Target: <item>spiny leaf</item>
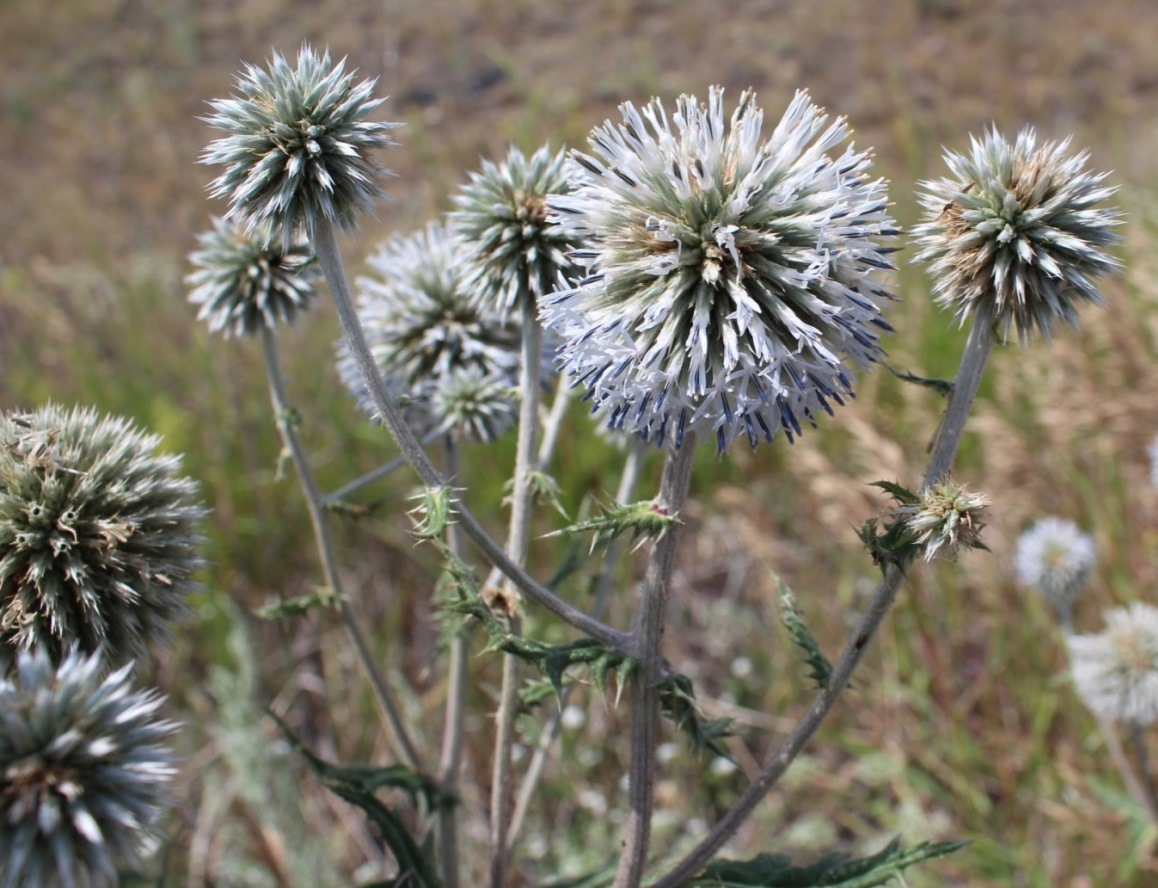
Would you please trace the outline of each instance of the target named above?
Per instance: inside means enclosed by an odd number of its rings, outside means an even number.
[[[706,748],[716,755],[733,761],[732,755],[721,741],[732,734],[732,719],[726,718],[703,720],[696,700],[691,679],[681,674],[675,674],[665,679],[657,686],[662,713],[687,737],[697,754],[702,754]]]
[[[547,537],[593,531],[591,551],[601,546],[605,546],[627,530],[632,530],[632,541],[658,540],[678,519],[677,515],[668,514],[660,509],[653,500],[626,505],[612,504],[608,506],[599,505],[600,515],[582,520],[560,530],[547,534]]]
[[[915,375],[907,371],[900,371],[886,364],[886,369],[893,375],[900,380],[924,387],[931,388],[939,394],[946,397],[952,392],[954,385],[952,381],[938,378],[928,378]]]
[[[782,620],[797,646],[805,652],[804,660],[811,669],[808,677],[813,679],[821,690],[827,689],[832,667],[805,622],[802,614],[797,607],[793,593],[781,579],[777,578],[778,594]]]
[[[530,488],[533,500],[537,503],[544,502],[550,505],[565,519],[569,517],[560,500],[560,487],[556,479],[547,473],[536,471],[528,472],[528,484]]]
[[[899,503],[903,505],[912,505],[920,502],[920,496],[899,484],[900,483],[881,480],[883,481],[870,482],[868,486],[874,486],[883,490]]]
[[[946,856],[968,843],[961,842],[923,843],[907,850],[901,848],[899,839],[895,839],[879,853],[864,858],[850,859],[847,854],[832,852],[824,855],[814,864],[803,867],[793,866],[785,854],[761,854],[748,861],[715,861],[690,883],[695,886],[718,888],[874,888],[901,879],[905,869],[919,862]]]
[[[421,541],[441,540],[451,519],[450,493],[452,488],[446,487],[439,488],[426,488],[414,498],[419,500],[419,504],[408,512],[414,525],[414,536]]]
[[[337,599],[330,587],[323,587],[316,592],[265,605],[255,610],[256,615],[264,619],[271,620],[299,616],[319,607],[328,607],[333,605]]]
[[[875,564],[884,572],[892,563],[904,570],[919,553],[921,549],[904,516],[895,511],[883,521],[875,517],[867,520],[858,531],[859,537],[868,550]],[[920,496],[895,482],[879,481],[870,484],[885,490],[902,508],[920,503]]]

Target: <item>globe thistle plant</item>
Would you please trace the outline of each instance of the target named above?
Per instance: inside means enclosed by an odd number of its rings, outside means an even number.
[[[450,224],[462,243],[469,248],[464,257],[464,287],[487,311],[506,317],[528,304],[534,309],[543,295],[563,287],[575,267],[568,254],[577,244],[576,234],[557,227],[548,218],[548,200],[571,191],[563,150],[553,154],[547,146],[540,147],[529,159],[513,145],[502,163],[483,160],[481,171],[471,174],[470,181],[454,199],[458,209],[450,215]]]
[[[723,452],[741,433],[754,445],[783,428],[790,440],[801,433],[801,424],[853,396],[853,372],[881,359],[882,306],[894,296],[875,272],[891,268],[884,240],[898,233],[889,217],[885,181],[868,179],[870,156],[849,146],[837,156],[831,153],[850,133],[842,118],[833,122],[801,91],[769,136],[762,133],[763,114],[751,92],[743,93],[729,123],[724,117],[722,88],[712,87],[706,105],[682,95],[671,118],[657,98],[639,112],[630,102],[620,106],[624,122],[597,127],[588,140],[595,154],[571,153],[575,192],[550,200],[563,227],[589,239],[589,246],[572,254],[588,271],[576,285],[544,300],[543,318],[564,340],[559,359],[610,425],[655,441],[680,443],[686,431],[706,432]]]
[[[195,501],[196,483],[179,474],[180,458],[156,453],[161,439],[138,430],[126,419],[99,416],[94,410],[47,405],[29,413],[15,412],[0,416],[0,674],[8,668],[17,650],[43,647],[56,659],[73,646],[87,653],[100,649],[117,662],[137,657],[166,640],[170,624],[186,612],[186,597],[196,586],[193,575],[200,566],[198,526],[206,511]]]
[[[1078,593],[1088,582],[1096,561],[1096,547],[1092,536],[1084,533],[1071,521],[1055,517],[1047,517],[1037,522],[1019,537],[1014,558],[1015,573],[1019,584],[1038,589],[1046,599],[1058,606],[1068,608]]]
[[[204,121],[230,134],[209,144],[200,161],[204,163],[225,165],[226,169],[210,186],[211,196],[229,199],[228,216],[252,231],[265,224],[286,251],[290,248],[298,232],[322,220],[339,229],[353,228],[358,213],[372,209],[374,201],[383,194],[380,182],[389,173],[371,157],[370,150],[392,146],[388,133],[400,124],[373,121],[366,119],[384,100],[372,98],[376,80],[354,84],[354,73],[345,73],[345,59],[333,65],[328,51],[320,56],[307,44],[298,53],[296,68],[275,51],[266,71],[250,64],[236,82],[239,95],[210,103],[214,113]]]
[[[101,655],[81,656],[73,651],[57,667],[44,648],[18,654],[14,675],[0,679],[0,887],[43,885],[78,886],[112,886],[118,884],[118,868],[140,869],[142,855],[156,838],[158,816],[166,806],[175,769],[173,756],[163,743],[178,726],[156,716],[165,699],[151,691],[134,691],[128,679],[129,664],[107,676]]]
[[[510,378],[483,375],[477,368],[459,368],[439,378],[430,399],[431,414],[439,420],[438,430],[457,439],[471,439],[479,441],[493,441],[515,422],[515,409]]]
[[[303,242],[297,241],[287,249],[270,239],[261,227],[252,233],[224,219],[214,218],[212,229],[197,236],[201,249],[191,254],[190,259],[196,270],[185,279],[192,288],[189,301],[199,307],[198,320],[208,320],[210,330],[227,336],[253,336],[263,328],[273,329],[280,323],[289,323],[313,304],[319,294],[317,286],[319,275],[312,255]]]
[[[920,502],[908,508],[911,513],[906,522],[906,527],[914,535],[916,544],[922,548],[926,563],[939,556],[954,558],[960,548],[985,548],[979,536],[985,525],[982,519],[991,503],[983,494],[972,492],[949,478],[920,493]]]
[[[1084,703],[1100,718],[1125,724],[1145,726],[1158,722],[1158,607],[1136,602],[1127,607],[1110,610],[1105,617],[1106,627],[1101,634],[1089,636],[1071,636],[1067,639],[1075,687]]]
[[[1012,326],[1023,343],[1037,331],[1047,341],[1057,321],[1077,327],[1078,309],[1083,303],[1105,304],[1094,279],[1117,269],[1119,263],[1102,249],[1118,240],[1113,228],[1120,222],[1117,210],[1097,207],[1117,190],[1103,185],[1107,174],[1087,172],[1087,151],[1068,157],[1069,140],[1038,145],[1034,129],[1024,128],[1012,144],[993,130],[972,141],[970,154],[945,153],[951,177],[922,183],[925,221],[913,231],[921,248],[915,260],[929,263],[937,303],[953,311],[961,322],[974,315],[1004,338]]]
[[[420,430],[459,425],[461,398],[435,398],[436,392],[457,374],[465,372],[490,381],[486,390],[489,406],[485,407],[497,420],[501,412],[492,401],[505,388],[508,400],[518,372],[519,330],[469,297],[461,264],[462,243],[436,222],[417,233],[390,238],[368,262],[372,275],[357,280],[358,312],[370,349],[389,390],[408,405],[408,421]],[[339,376],[367,413],[374,415],[375,409],[344,341],[338,345]],[[500,430],[501,422],[477,424],[469,421],[462,428]],[[441,415],[440,407],[451,411]]]

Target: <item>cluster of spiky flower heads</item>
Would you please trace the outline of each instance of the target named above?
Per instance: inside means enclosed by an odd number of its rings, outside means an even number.
[[[159,814],[168,805],[171,780],[176,770],[171,752],[163,743],[178,726],[157,716],[164,699],[152,691],[134,691],[129,681],[130,664],[108,675],[101,655],[70,654],[57,666],[44,648],[19,654],[11,678],[0,677],[0,886],[116,886],[119,867],[141,868],[141,856],[155,837]]]
[[[1136,602],[1125,608],[1112,609],[1105,614],[1106,627],[1101,634],[1086,636],[1071,636],[1067,638],[1075,687],[1084,703],[1101,718],[1117,722],[1144,726],[1158,723],[1158,607]]]
[[[399,399],[409,422],[420,431],[440,429],[490,438],[500,434],[514,415],[510,404],[518,373],[520,338],[518,328],[472,298],[465,285],[461,241],[435,221],[419,232],[386,240],[368,262],[372,275],[357,279],[357,308],[368,344],[389,391]],[[376,416],[376,409],[345,341],[338,344],[338,374],[366,413]]]
[[[566,280],[577,268],[567,254],[579,244],[576,234],[558,227],[548,220],[548,200],[571,192],[564,151],[553,153],[544,145],[529,158],[513,145],[502,163],[483,160],[481,171],[472,173],[469,182],[454,199],[458,209],[450,215],[450,225],[468,251],[464,254],[464,287],[487,311],[506,317],[525,306],[535,309],[541,297],[566,285]]]
[[[263,328],[274,329],[280,323],[291,323],[297,315],[309,309],[319,294],[317,285],[320,276],[309,248],[300,240],[286,248],[269,237],[264,225],[251,232],[225,219],[214,218],[212,229],[197,236],[201,248],[189,256],[196,270],[185,279],[192,288],[189,301],[199,307],[198,319],[208,321],[211,332],[219,332],[228,337],[257,335]]]
[[[937,557],[954,558],[960,548],[984,548],[980,534],[985,525],[983,519],[991,502],[985,495],[970,491],[949,477],[921,492],[919,502],[905,509],[909,514],[905,526],[914,535],[916,544],[921,547],[926,563]]]
[[[587,267],[587,275],[572,288],[545,299],[542,318],[563,339],[560,360],[611,425],[660,444],[667,440],[678,446],[687,430],[710,434],[722,452],[742,433],[752,445],[783,428],[790,440],[818,413],[853,396],[852,374],[882,356],[879,333],[890,330],[881,307],[894,296],[874,272],[891,267],[883,240],[898,233],[889,217],[885,181],[867,179],[871,156],[849,146],[838,157],[828,153],[850,133],[842,118],[833,122],[800,91],[768,138],[762,136],[763,113],[751,92],[744,93],[728,124],[724,117],[722,88],[712,87],[706,106],[682,95],[670,120],[658,98],[639,112],[630,102],[620,106],[624,123],[598,126],[588,139],[596,156],[572,153],[575,193],[551,200],[561,225],[589,239],[589,247],[571,254]]]
[[[16,652],[42,646],[57,658],[73,647],[87,653],[100,650],[115,663],[139,656],[166,641],[171,623],[186,612],[186,595],[195,588],[194,573],[202,563],[197,553],[199,525],[206,511],[196,501],[197,484],[179,474],[180,458],[156,452],[161,440],[138,429],[125,418],[99,416],[93,409],[68,409],[49,404],[29,413],[0,414],[0,674],[10,665]]]
[[[394,145],[388,133],[400,124],[370,121],[366,118],[384,100],[372,98],[376,80],[354,84],[354,73],[345,73],[345,59],[333,65],[328,51],[320,56],[309,45],[302,45],[295,67],[275,51],[266,71],[250,64],[237,79],[238,96],[210,102],[214,113],[204,121],[230,134],[209,144],[200,161],[204,163],[225,165],[226,169],[210,186],[211,195],[229,200],[228,216],[251,230],[264,223],[287,250],[299,232],[322,220],[341,229],[352,228],[359,212],[368,211],[382,194],[381,180],[389,173],[371,157],[370,150]]]
[[[1020,584],[1038,589],[1045,598],[1056,605],[1067,607],[1088,582],[1096,562],[1096,546],[1092,536],[1081,531],[1074,522],[1059,517],[1045,517],[1021,534],[1017,543],[1014,559],[1015,574]]]
[[[974,314],[1004,338],[1012,325],[1023,343],[1037,331],[1047,341],[1057,321],[1077,327],[1079,306],[1084,303],[1105,304],[1094,279],[1118,268],[1118,262],[1101,249],[1117,241],[1114,229],[1120,218],[1116,210],[1096,207],[1117,190],[1102,184],[1107,174],[1086,171],[1087,152],[1068,157],[1069,140],[1038,145],[1033,128],[1024,128],[1012,144],[994,130],[972,140],[969,155],[947,152],[944,157],[953,177],[921,183],[925,221],[913,231],[921,250],[914,260],[928,263],[938,304],[954,311],[961,323]]]

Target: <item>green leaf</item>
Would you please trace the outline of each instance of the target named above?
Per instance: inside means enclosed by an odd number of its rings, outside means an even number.
[[[869,486],[877,487],[885,491],[894,499],[903,505],[912,505],[920,502],[920,496],[904,487],[896,482],[891,482],[883,481],[870,482]]]
[[[337,598],[329,587],[323,587],[316,592],[268,604],[255,609],[255,614],[264,619],[270,620],[300,616],[317,608],[331,606],[336,602]]]
[[[678,519],[678,515],[670,515],[660,509],[653,500],[624,505],[613,503],[609,506],[599,505],[600,514],[596,517],[581,520],[563,529],[544,535],[548,537],[593,532],[591,551],[608,544],[626,531],[631,530],[633,542],[638,539],[640,544],[649,539],[658,540]]]
[[[781,579],[777,578],[778,594],[782,620],[797,646],[805,652],[804,660],[811,669],[808,677],[813,679],[821,690],[827,689],[832,667],[805,622],[802,614],[797,607],[793,593]]]
[[[931,388],[940,395],[947,397],[952,391],[954,385],[952,381],[938,378],[928,378],[915,375],[907,371],[900,371],[886,364],[886,369],[893,375],[900,380],[924,387]]]
[[[785,854],[761,854],[748,861],[717,861],[710,864],[701,875],[692,880],[691,885],[718,888],[874,888],[901,879],[903,871],[916,863],[945,856],[958,850],[967,842],[923,843],[906,850],[901,847],[899,839],[895,839],[879,853],[864,858],[850,859],[847,854],[832,852],[824,855],[814,864],[803,867],[793,866]]]
[[[733,760],[731,753],[721,741],[732,734],[732,719],[726,718],[703,720],[696,699],[691,679],[680,673],[664,679],[658,686],[660,704],[663,715],[673,722],[676,728],[685,734],[696,753],[702,755],[706,748],[718,756]]]
[[[908,516],[903,510],[920,502],[920,496],[895,482],[877,481],[870,484],[887,492],[899,504],[899,508],[883,519],[869,518],[858,531],[858,536],[869,551],[874,563],[883,572],[893,563],[904,571],[921,550],[914,535],[908,528],[907,521]]]

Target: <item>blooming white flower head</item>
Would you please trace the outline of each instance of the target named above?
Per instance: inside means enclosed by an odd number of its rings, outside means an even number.
[[[742,432],[753,446],[782,428],[791,441],[815,415],[853,396],[853,371],[882,358],[879,332],[891,330],[880,312],[893,295],[873,272],[890,267],[882,240],[898,233],[889,217],[885,181],[868,179],[870,156],[849,146],[838,156],[829,153],[850,134],[842,118],[833,122],[800,91],[770,135],[762,135],[763,114],[751,92],[744,92],[729,124],[724,117],[722,88],[712,87],[706,105],[682,95],[671,118],[657,98],[639,111],[629,102],[621,106],[623,123],[598,126],[588,139],[595,155],[571,153],[576,192],[550,201],[562,225],[589,239],[589,247],[571,254],[587,266],[587,275],[572,288],[545,299],[542,317],[564,340],[559,359],[610,425],[662,445],[666,440],[678,447],[688,430],[709,434],[722,452]]]
[[[106,676],[102,656],[70,654],[56,667],[47,651],[40,649],[19,654],[13,676],[0,679],[0,886],[115,886],[119,868],[141,869],[141,855],[156,838],[158,816],[169,803],[170,784],[176,771],[173,756],[163,742],[179,726],[156,716],[164,698],[151,691],[134,691],[128,679],[129,664]]]
[[[1054,517],[1047,517],[1037,522],[1019,537],[1014,558],[1015,575],[1020,584],[1037,588],[1048,600],[1059,605],[1068,605],[1088,582],[1096,561],[1096,547],[1092,536],[1084,533],[1070,520]]]
[[[394,145],[387,133],[401,124],[371,121],[365,118],[384,101],[372,97],[376,81],[353,82],[354,74],[345,72],[345,59],[333,65],[328,51],[320,56],[308,45],[301,46],[295,67],[275,51],[266,71],[250,64],[236,81],[239,96],[210,102],[214,113],[204,121],[230,134],[209,144],[200,162],[225,165],[225,171],[210,186],[211,195],[229,200],[228,216],[252,231],[264,223],[287,250],[297,234],[321,219],[341,229],[353,228],[358,214],[372,209],[374,201],[382,195],[381,180],[389,173],[371,157],[370,150]]]
[[[529,304],[533,309],[542,296],[566,285],[566,277],[578,269],[567,254],[579,243],[576,235],[548,221],[548,200],[571,191],[563,150],[553,154],[547,146],[540,147],[529,159],[513,145],[502,164],[483,159],[481,171],[471,173],[470,181],[454,199],[458,209],[449,216],[451,226],[464,246],[465,286],[487,311],[506,316]]]
[[[47,405],[29,413],[0,414],[0,675],[9,667],[17,651],[40,646],[59,659],[71,647],[88,653],[99,649],[116,662],[138,657],[167,640],[171,622],[187,613],[186,596],[197,587],[193,575],[201,567],[199,526],[206,510],[195,502],[197,484],[179,474],[180,458],[156,453],[161,439],[138,430],[127,419],[99,416],[94,410]]]
[[[514,423],[515,417],[512,382],[510,378],[485,375],[473,368],[459,368],[439,377],[430,398],[430,411],[438,421],[438,430],[457,439],[470,439],[478,441],[494,441]]]
[[[287,249],[274,242],[260,229],[252,233],[224,219],[214,218],[212,229],[197,236],[201,249],[191,254],[190,259],[196,270],[185,279],[191,287],[189,302],[200,306],[198,319],[208,321],[211,332],[221,332],[226,337],[255,335],[263,328],[274,329],[278,323],[288,323],[310,307],[319,295],[317,287],[319,276],[312,254],[303,242],[296,242]]]
[[[519,330],[470,297],[459,260],[463,249],[460,241],[438,223],[430,223],[422,232],[389,238],[368,262],[372,274],[356,281],[358,312],[371,351],[390,391],[406,403],[407,419],[418,429],[432,429],[444,425],[497,433],[502,431],[501,411],[494,399],[504,394],[508,401],[517,382],[520,342]],[[374,417],[376,409],[344,340],[338,344],[338,374],[366,413]],[[450,380],[464,372],[488,383],[475,391],[488,397],[465,412],[479,419],[488,412],[493,420],[476,425],[463,414],[463,388]],[[442,400],[434,398],[442,388]],[[466,376],[457,381],[465,385]]]
[[[1084,703],[1098,716],[1111,721],[1144,726],[1158,722],[1158,608],[1136,601],[1127,608],[1116,608],[1105,614],[1106,628],[1098,635],[1067,637],[1075,686]]]
[[[1120,263],[1101,249],[1119,240],[1113,230],[1120,221],[1117,210],[1096,207],[1117,190],[1102,184],[1107,174],[1086,171],[1087,151],[1068,157],[1069,140],[1044,143],[1039,149],[1033,128],[1026,127],[1012,144],[992,129],[981,139],[972,138],[970,155],[947,152],[944,157],[953,177],[921,183],[925,221],[913,231],[921,248],[914,261],[928,262],[937,303],[954,311],[961,324],[974,313],[1004,338],[1012,325],[1023,343],[1037,330],[1047,342],[1057,320],[1076,327],[1081,303],[1105,304],[1093,279],[1117,269]]]
[[[983,548],[980,536],[984,523],[985,512],[992,502],[982,494],[970,491],[948,477],[920,493],[920,502],[906,508],[911,514],[906,521],[907,528],[915,537],[915,541],[923,550],[926,563],[941,555],[947,558],[954,558],[960,548]]]

